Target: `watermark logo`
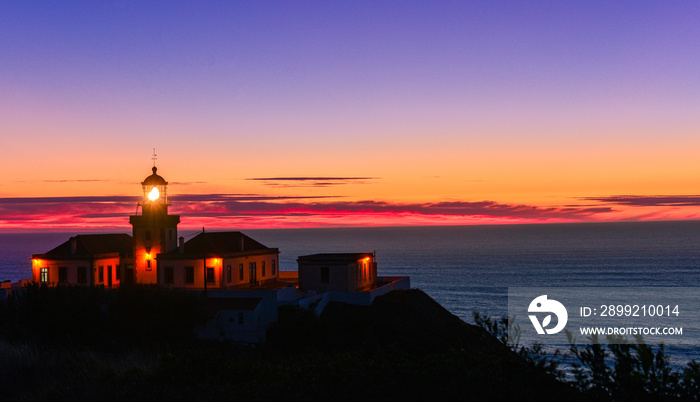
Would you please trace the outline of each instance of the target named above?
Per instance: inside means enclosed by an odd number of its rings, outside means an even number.
[[[700,345],[700,287],[508,287],[508,343],[512,345],[545,344],[549,346],[569,346],[574,339],[585,343],[604,340],[611,344],[636,343],[635,337],[642,335],[647,346],[661,343],[680,345],[685,348],[689,345]]]
[[[543,320],[541,324],[536,315],[528,315],[538,334],[555,334],[564,329],[568,319],[567,311],[563,304],[553,299],[547,299],[547,295],[541,295],[532,300],[527,311],[530,313],[550,313]],[[552,328],[544,329],[552,322],[552,314],[556,315],[557,319],[557,324]]]

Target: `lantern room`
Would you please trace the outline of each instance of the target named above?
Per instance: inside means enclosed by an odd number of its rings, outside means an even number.
[[[157,169],[154,165],[152,169],[153,174],[147,177],[142,183],[143,194],[142,205],[146,205],[154,203],[168,205],[167,196],[167,183],[161,176],[157,174]]]

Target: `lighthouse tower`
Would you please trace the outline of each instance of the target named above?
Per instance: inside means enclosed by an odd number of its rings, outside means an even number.
[[[157,254],[173,250],[177,245],[177,226],[180,221],[180,215],[168,215],[167,183],[158,173],[155,164],[152,169],[153,173],[142,182],[143,196],[138,205],[141,206],[142,215],[138,215],[138,206],[136,215],[130,216],[130,223],[133,228],[134,252],[134,264],[133,273],[126,272],[127,281],[134,283],[158,283],[158,268],[156,258]]]

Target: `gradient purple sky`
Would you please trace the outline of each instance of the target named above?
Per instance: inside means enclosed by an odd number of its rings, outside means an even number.
[[[126,227],[143,179],[149,174],[151,148],[157,148],[159,171],[170,183],[174,212],[182,213],[184,226],[279,227],[387,224],[454,224],[666,219],[697,219],[700,170],[696,155],[700,147],[700,5],[695,1],[518,2],[318,1],[280,2],[25,2],[0,3],[0,229]]]

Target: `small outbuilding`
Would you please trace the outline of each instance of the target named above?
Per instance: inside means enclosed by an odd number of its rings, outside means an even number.
[[[299,287],[302,291],[315,291],[320,294],[331,291],[352,292],[369,290],[377,285],[377,267],[375,255],[372,251],[371,253],[327,253],[302,256],[298,257]]]

